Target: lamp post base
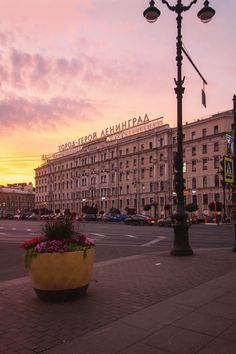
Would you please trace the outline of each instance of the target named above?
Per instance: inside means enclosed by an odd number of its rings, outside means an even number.
[[[174,225],[174,247],[172,250],[170,254],[172,255],[179,256],[191,256],[193,255],[193,251],[190,246],[189,244],[188,235],[188,230],[189,226],[186,224],[178,224]]]
[[[232,250],[232,252],[236,252],[236,223],[234,223],[234,232],[235,240],[235,244]]]

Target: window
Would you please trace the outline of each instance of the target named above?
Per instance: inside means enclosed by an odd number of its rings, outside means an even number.
[[[133,166],[136,166],[137,162],[135,158],[133,161]]]
[[[207,176],[203,176],[203,188],[207,188]]]
[[[191,139],[194,140],[196,139],[196,132],[194,130],[191,134]]]
[[[203,145],[202,146],[202,153],[205,154],[207,153],[207,145],[205,144]]]
[[[122,169],[123,163],[122,165],[122,161],[121,163],[120,161],[119,168]]]
[[[160,157],[160,161],[163,161],[163,154],[161,152]]]
[[[135,145],[133,148],[133,152],[136,152],[136,148],[137,149]]]
[[[111,176],[111,181],[113,184],[115,180],[115,176],[114,172]]]
[[[192,172],[196,172],[196,160],[193,160],[192,163]]]
[[[160,168],[160,176],[164,176],[164,165],[161,165]]]
[[[122,156],[122,150],[119,150],[119,155]]]
[[[215,170],[217,168],[219,168],[219,159],[220,161],[219,156],[215,156],[214,159],[214,166]]]
[[[196,154],[196,147],[192,147],[192,156],[195,156]]]
[[[185,155],[185,149],[183,149],[183,158],[187,157]]]
[[[153,156],[149,156],[149,163],[152,163],[153,161]]]
[[[214,152],[218,152],[219,150],[219,144],[220,143],[216,142],[214,144]]]
[[[141,144],[141,150],[144,150],[144,144]]]
[[[160,141],[160,147],[164,146],[163,145],[163,138],[161,138]]]
[[[129,185],[126,186],[127,194],[128,196],[129,194]]]
[[[207,133],[207,129],[205,128],[203,129],[202,130],[202,137],[206,137]]]
[[[143,169],[141,169],[141,178],[144,178],[145,174],[145,170]]]
[[[160,191],[164,191],[164,181],[161,181],[160,184]]]
[[[130,175],[129,177],[129,171],[127,171],[126,174],[126,180],[129,180]]]
[[[119,179],[121,182],[122,180],[122,172],[120,172]]]
[[[172,139],[172,143],[175,144],[176,144],[176,139],[175,135]]]
[[[218,174],[214,176],[215,183],[215,187],[219,187],[219,175]]]
[[[192,203],[197,205],[197,196],[198,195],[194,194],[192,196]]]
[[[153,143],[151,142],[149,142],[149,149],[152,149],[153,147]]]
[[[215,197],[215,202],[220,202],[220,194],[218,193],[216,193],[214,197]]]
[[[202,161],[202,168],[203,170],[207,170],[207,158],[204,158]]]
[[[141,165],[145,164],[144,163],[144,157],[142,157],[141,160]]]
[[[149,169],[149,177],[153,177],[153,168],[151,166]]]
[[[130,167],[129,166],[129,160],[127,160],[126,163],[126,168]]]
[[[214,128],[214,134],[218,134],[219,133],[219,129],[218,125],[215,125]]]
[[[196,179],[194,176],[192,179],[192,188],[193,190],[196,189]]]
[[[151,181],[150,186],[150,192],[153,192],[153,183]]]
[[[129,148],[126,148],[126,154],[130,153],[129,152]]]
[[[203,203],[204,205],[208,205],[208,194],[203,194]]]

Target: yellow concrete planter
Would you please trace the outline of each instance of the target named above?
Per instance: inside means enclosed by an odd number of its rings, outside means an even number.
[[[62,301],[78,295],[85,295],[92,273],[94,253],[94,248],[91,248],[85,251],[80,251],[60,253],[41,253],[32,258],[28,271],[32,282],[33,287],[40,299],[48,301]]]

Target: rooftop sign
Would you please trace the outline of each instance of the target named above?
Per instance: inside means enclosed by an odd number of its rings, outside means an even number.
[[[145,118],[140,117],[140,116],[137,118],[135,117],[124,122],[114,125],[102,130],[99,135],[96,131],[88,135],[83,137],[76,140],[71,141],[61,145],[59,145],[59,152],[75,148],[89,142],[91,142],[97,139],[110,136],[116,134],[114,135],[119,134],[123,132],[125,130],[139,126],[145,123],[149,123],[149,119],[146,113],[144,117]]]

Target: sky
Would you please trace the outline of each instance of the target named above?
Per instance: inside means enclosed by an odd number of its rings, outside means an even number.
[[[143,11],[150,5],[148,0],[61,0],[0,0],[0,186],[9,183],[34,182],[34,169],[40,165],[42,155],[57,152],[60,145],[133,118],[148,115],[150,120],[163,116],[164,122],[172,126],[176,126],[176,97],[174,92],[176,72],[176,14],[170,11],[160,0],[155,1],[161,13],[156,23],[150,24],[143,18]],[[207,104],[206,109],[201,103],[202,80],[184,56],[183,69],[185,91],[183,102],[183,122],[191,121],[233,108],[232,98],[236,91],[236,23],[235,19],[236,7],[236,0],[211,0],[210,5],[215,9],[216,14],[210,23],[202,24],[196,15],[203,5],[203,0],[199,0],[190,10],[183,13],[183,42],[189,54],[208,84],[206,88]],[[183,5],[188,5],[191,1],[183,0]],[[168,0],[172,6],[177,0]]]

